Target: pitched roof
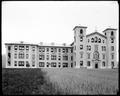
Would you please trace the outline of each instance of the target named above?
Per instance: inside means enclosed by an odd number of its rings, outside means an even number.
[[[108,38],[106,36],[97,32],[92,32],[94,33],[91,33],[85,36],[87,37],[92,35],[97,34],[105,38]]]

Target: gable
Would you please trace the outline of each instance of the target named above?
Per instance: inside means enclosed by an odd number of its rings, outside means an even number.
[[[98,36],[105,38],[106,39],[108,38],[104,35],[97,32],[93,32],[95,33],[91,33],[85,36],[87,37],[95,35],[100,35]]]

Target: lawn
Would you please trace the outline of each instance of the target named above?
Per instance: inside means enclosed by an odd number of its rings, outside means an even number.
[[[61,69],[57,68],[56,69],[54,68],[51,69],[47,68],[43,68],[45,69],[41,69],[46,72],[47,72],[47,76],[51,82],[55,85],[59,86],[62,90],[62,94],[117,94],[118,90],[118,70],[116,69],[81,69],[65,68],[59,68]]]

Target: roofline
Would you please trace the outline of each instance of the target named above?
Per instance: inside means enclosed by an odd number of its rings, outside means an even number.
[[[97,33],[98,34],[105,38],[108,38],[102,34],[98,32],[95,32],[91,33],[85,36],[87,37]]]
[[[108,30],[118,30],[114,28],[108,28],[103,31],[104,32]]]
[[[36,46],[41,47],[39,46],[44,47],[67,47],[72,48],[72,46],[57,46],[53,45],[55,46],[49,45],[43,45],[31,44],[27,44],[21,43],[23,44],[19,43],[5,43],[5,45],[27,45]]]
[[[74,29],[78,27],[79,28],[88,28],[85,26],[75,26],[73,30],[76,30]]]

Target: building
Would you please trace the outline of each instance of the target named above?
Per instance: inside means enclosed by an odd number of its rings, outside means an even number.
[[[103,31],[103,34],[97,33],[99,32],[94,32],[90,34],[86,35],[86,31],[87,27],[83,26],[77,26],[73,29],[74,31],[74,41],[72,44],[68,45],[65,44],[61,45],[56,45],[53,43],[50,45],[46,45],[41,42],[40,44],[30,44],[22,42],[18,43],[5,43],[6,47],[6,58],[7,56],[6,63],[6,68],[44,68],[48,67],[49,68],[55,67],[61,68],[65,67],[80,68],[116,68],[118,67],[116,59],[116,30],[118,29],[111,28],[107,28],[107,29]]]

